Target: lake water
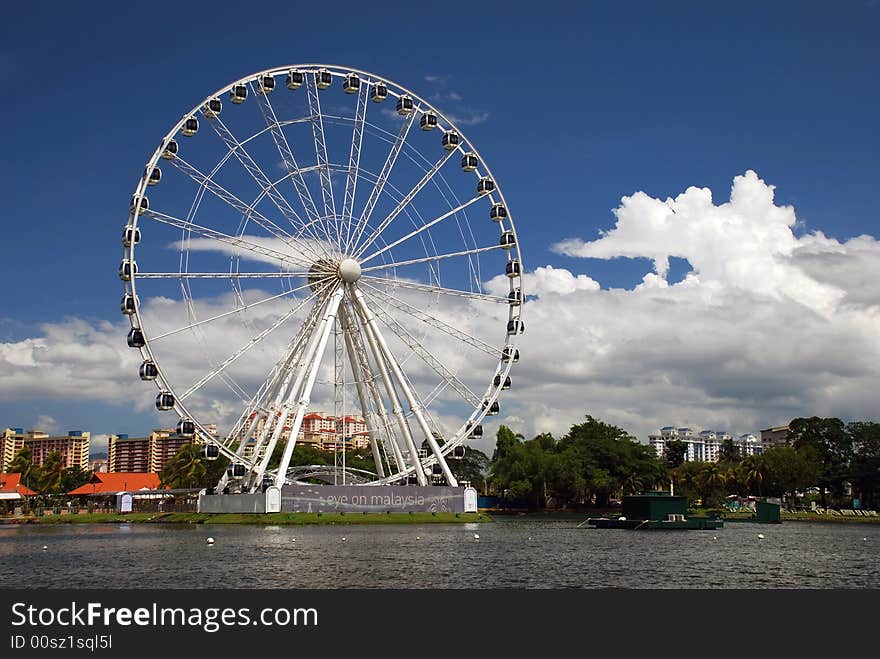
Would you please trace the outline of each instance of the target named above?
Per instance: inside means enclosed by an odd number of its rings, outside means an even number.
[[[880,525],[784,522],[781,526],[731,522],[718,531],[656,532],[576,528],[582,518],[558,519],[500,516],[494,524],[347,526],[123,525],[0,525],[0,588],[309,588],[632,588],[880,588]],[[210,535],[216,540],[212,546],[205,542]]]

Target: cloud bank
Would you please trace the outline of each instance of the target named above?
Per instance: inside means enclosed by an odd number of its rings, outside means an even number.
[[[502,415],[485,424],[488,436],[501,423],[508,423],[528,436],[545,430],[560,434],[587,413],[623,427],[642,439],[665,424],[691,426],[750,433],[804,415],[832,415],[847,418],[876,418],[876,392],[880,387],[880,243],[867,234],[841,242],[818,231],[795,235],[796,209],[775,204],[773,187],[750,171],[734,179],[728,201],[715,202],[710,190],[692,187],[665,201],[640,192],[624,197],[615,212],[616,223],[594,240],[574,235],[554,244],[552,249],[565,256],[606,259],[649,258],[654,266],[632,290],[603,287],[586,272],[575,272],[549,264],[526,273],[523,286],[529,299],[523,309],[526,330],[521,343],[522,359],[512,373],[513,388],[502,395]],[[54,398],[93,399],[151,407],[152,399],[134,379],[139,359],[123,344],[127,321],[93,323],[75,319],[43,326],[42,335],[0,345],[0,395],[12,399]],[[220,386],[208,388],[196,403],[216,418],[233,418],[240,402]],[[192,375],[205,367],[204,361],[181,342],[179,372]],[[692,269],[680,282],[668,282],[669,258],[686,258]],[[250,329],[230,322],[221,335],[232,346],[247,341]],[[160,324],[171,300],[142,301]],[[257,379],[272,362],[265,356],[242,365]],[[482,325],[497,326],[498,318],[468,317],[466,329],[477,334]],[[486,282],[488,292],[506,295],[508,280],[503,275]],[[437,354],[455,368],[467,367],[463,355],[441,350]],[[280,314],[284,306],[259,306],[263,325]],[[450,322],[462,319],[461,309],[452,306],[435,312]],[[225,306],[209,301],[199,315],[208,315]],[[415,381],[421,376],[417,359],[409,362]],[[487,436],[480,446],[490,452],[494,441]]]

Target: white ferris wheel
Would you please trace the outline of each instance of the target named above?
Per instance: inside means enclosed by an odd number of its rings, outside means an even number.
[[[140,379],[157,384],[156,408],[178,415],[177,432],[202,444],[205,458],[227,457],[231,463],[219,486],[226,491],[247,492],[323,477],[337,483],[458,485],[448,460],[461,455],[466,441],[481,437],[483,418],[500,412],[499,394],[511,386],[510,370],[519,357],[523,268],[513,220],[498,183],[477,151],[448,117],[411,91],[369,72],[327,65],[305,64],[262,71],[237,80],[204,99],[174,125],[150,158],[132,197],[119,273],[125,287],[120,309],[132,322],[127,345],[141,352]],[[328,439],[337,457],[333,464],[290,467],[296,444]],[[344,464],[347,446],[363,445],[372,457],[371,469],[352,469]],[[208,425],[221,424],[222,435]]]

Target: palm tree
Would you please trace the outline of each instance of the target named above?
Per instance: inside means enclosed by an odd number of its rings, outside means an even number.
[[[207,472],[207,468],[200,456],[200,446],[193,444],[186,444],[171,458],[160,473],[160,478],[162,485],[174,488],[191,488],[200,486]]]
[[[717,489],[724,486],[726,479],[726,472],[720,467],[718,463],[707,463],[700,472],[698,478],[698,483],[702,498],[704,507],[708,504],[710,499]]]
[[[56,493],[60,492],[64,473],[64,465],[62,455],[58,452],[52,452],[47,456],[42,469],[42,477],[40,480],[40,491],[43,493]]]
[[[37,489],[37,482],[40,477],[40,468],[32,463],[33,458],[32,451],[29,447],[24,447],[16,453],[7,470],[10,473],[21,473],[20,482],[25,486],[33,489]]]
[[[753,457],[749,457],[743,462],[744,479],[746,486],[750,492],[753,487],[757,485],[757,490],[758,496],[761,496],[761,488],[764,478],[762,467],[759,461]]]
[[[622,493],[625,497],[628,494],[634,494],[640,492],[643,488],[643,481],[640,475],[634,472],[629,472],[623,481],[622,488]]]

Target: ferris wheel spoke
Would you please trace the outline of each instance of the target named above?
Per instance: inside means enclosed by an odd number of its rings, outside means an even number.
[[[316,77],[318,73],[306,74],[307,98],[310,112],[313,135],[321,189],[325,223],[329,232],[332,225],[336,230],[336,245],[341,249],[341,237],[339,233],[339,225],[336,218],[335,203],[327,155],[326,138],[324,130]]]
[[[406,118],[389,150],[385,161],[363,210],[359,221],[355,238],[352,240],[352,244],[357,245],[361,239],[375,207],[378,202],[400,152],[405,142],[411,127],[415,119],[415,112],[411,112]]]
[[[433,294],[439,294],[465,298],[507,305],[510,304],[510,300],[504,297],[449,288],[437,285],[421,284],[404,280],[373,276],[369,275],[362,275],[361,280],[367,283],[386,286],[394,288],[403,288],[420,291]]]
[[[236,196],[214,181],[212,177],[206,175],[197,168],[186,161],[178,155],[171,161],[177,169],[183,172],[196,182],[199,186],[206,189],[240,213],[246,218],[259,225],[271,235],[285,242],[293,238],[293,236],[260,213],[254,209],[254,205],[248,205]]]
[[[243,144],[236,138],[221,119],[216,116],[208,120],[216,133],[263,192],[270,200],[277,209],[288,221],[295,230],[302,231],[307,229],[307,223],[302,220],[290,205],[285,197],[281,194],[262,169],[245,148]],[[264,94],[254,94],[258,97],[267,95]]]
[[[299,199],[308,220],[306,226],[320,226],[321,230],[325,228],[320,221],[320,215],[315,204],[308,186],[303,177],[304,170],[297,163],[285,134],[267,94],[261,93],[255,93],[265,123],[271,134],[287,174],[285,178],[289,178]],[[319,243],[325,240],[332,242],[329,233],[323,230],[323,238],[319,237],[318,233],[313,231],[312,235]],[[251,88],[257,91],[252,82]]]
[[[196,273],[190,272],[172,272],[160,273],[138,272],[135,276],[136,279],[230,279],[257,278],[296,278],[309,277],[311,273],[305,272],[253,272],[249,273],[235,272],[216,272],[212,273],[200,272]]]
[[[412,316],[417,319],[493,357],[499,357],[499,350],[486,342],[452,326],[438,318],[418,308],[403,301],[388,293],[364,282],[365,287],[370,289],[370,299],[375,303],[382,302]]]
[[[344,254],[348,254],[350,249],[351,232],[354,206],[363,137],[364,127],[366,116],[369,85],[363,82],[358,90],[357,103],[353,120],[352,137],[344,196],[342,215],[341,219],[345,230],[345,235],[340,247]]]
[[[378,344],[379,349],[395,377],[425,438],[449,485],[457,488],[457,480],[447,463],[428,423],[421,403],[396,359],[390,350],[378,325],[375,316],[366,302],[362,292],[358,287],[354,287],[353,292],[355,301],[360,311],[365,324],[369,329]],[[418,457],[415,462],[421,466]]]
[[[400,262],[388,263],[362,268],[362,273],[417,264],[421,263],[432,262],[445,259],[467,256],[468,257],[481,253],[499,249],[503,249],[503,245],[494,245],[486,247],[476,248],[461,251],[430,256]]]
[[[426,223],[404,236],[359,260],[361,264],[365,263],[404,242],[418,235],[447,218],[456,214],[481,199],[481,196],[477,196],[430,221]],[[365,247],[369,245],[372,241],[366,241]]]
[[[409,205],[418,193],[434,176],[450,158],[455,151],[447,150],[444,154],[426,173],[383,220],[363,243],[355,248],[355,258],[359,257],[365,250],[373,244],[405,207]],[[475,199],[464,206],[457,208],[453,213],[477,200]],[[391,247],[386,247],[377,253],[383,252]],[[441,217],[433,223],[440,221]],[[362,260],[367,261],[369,257]],[[399,244],[402,240],[394,244]]]
[[[156,336],[150,340],[153,342],[185,331],[253,308],[265,303],[285,297],[312,286],[311,282],[278,294],[263,298],[257,301],[250,303],[245,303],[240,306],[228,311],[221,313],[164,333]]]
[[[243,238],[236,237],[195,223],[168,215],[149,208],[144,215],[164,224],[197,234],[206,238],[220,242],[285,263],[292,263],[299,266],[309,267],[309,263],[292,255],[288,254],[254,243]],[[293,247],[295,245],[289,241],[285,242]]]
[[[275,330],[312,300],[319,296],[322,289],[319,289],[286,312],[277,320],[267,328],[252,338],[218,366],[206,375],[179,397],[179,400],[183,401],[200,389],[211,380],[222,372],[249,350],[260,343]]]
[[[380,305],[374,304],[376,316],[434,371],[454,389],[467,402],[475,406],[479,406],[482,400],[468,387],[451,372],[402,325],[397,321]]]

